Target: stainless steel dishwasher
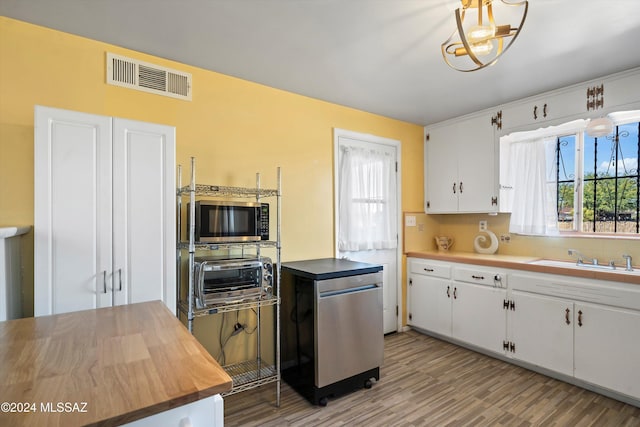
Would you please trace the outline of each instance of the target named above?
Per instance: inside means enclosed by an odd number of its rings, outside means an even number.
[[[372,387],[371,379],[379,380],[379,368],[383,361],[384,344],[383,329],[382,266],[337,259],[321,259],[286,263],[282,265],[281,299],[282,309],[282,371],[283,379],[314,404],[326,405],[329,396],[337,396],[362,387]]]

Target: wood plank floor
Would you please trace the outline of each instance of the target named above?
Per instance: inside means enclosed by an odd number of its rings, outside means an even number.
[[[283,382],[280,408],[275,408],[275,384],[225,397],[225,426],[236,426],[437,426],[640,426],[640,409],[583,389],[413,331],[389,335],[385,339],[385,359],[380,380],[369,390],[364,389],[330,400],[326,407],[313,406]]]

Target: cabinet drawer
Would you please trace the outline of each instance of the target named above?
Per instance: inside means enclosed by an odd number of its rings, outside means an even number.
[[[496,270],[486,270],[471,268],[460,268],[456,267],[453,274],[454,280],[459,281],[495,287],[506,288],[507,286],[507,276],[504,272]]]
[[[438,277],[448,279],[451,277],[451,268],[450,266],[433,263],[426,261],[412,261],[410,264],[410,272],[416,274],[426,275],[434,277]]]

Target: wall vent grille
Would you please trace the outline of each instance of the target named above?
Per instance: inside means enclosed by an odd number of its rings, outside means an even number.
[[[190,101],[192,98],[192,77],[190,73],[174,70],[156,65],[117,55],[111,53],[107,53],[106,70],[108,84],[124,87]]]

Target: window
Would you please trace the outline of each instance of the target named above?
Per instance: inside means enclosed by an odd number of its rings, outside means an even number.
[[[640,155],[640,121],[615,125],[611,135],[600,137],[590,137],[586,133],[580,132],[559,136],[556,143],[557,203],[558,229],[562,231],[577,231],[587,233],[640,233],[640,181],[638,163]]]

